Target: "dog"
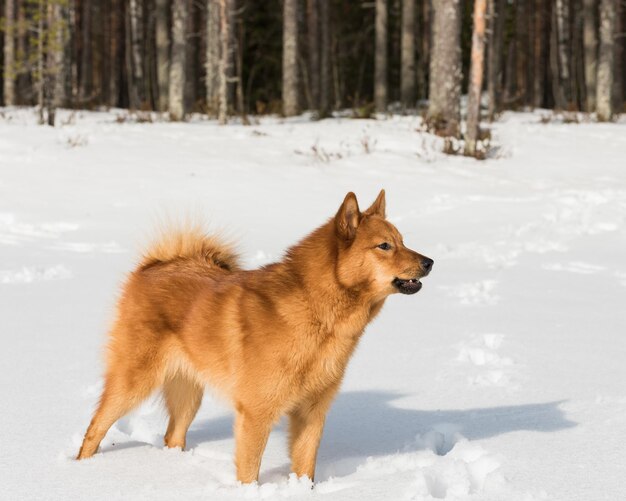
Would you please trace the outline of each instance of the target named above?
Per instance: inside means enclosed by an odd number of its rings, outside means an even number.
[[[287,251],[282,261],[253,270],[243,270],[231,245],[193,228],[166,233],[150,248],[124,285],[109,340],[103,392],[76,459],[92,457],[111,425],[161,387],[170,420],[164,438],[166,446],[185,448],[186,433],[200,406],[205,386],[210,387],[235,407],[236,477],[242,484],[257,481],[261,460],[272,425],[283,415],[289,416],[289,448],[293,473],[314,479],[316,457],[327,412],[339,388],[348,362],[366,326],[379,312],[388,296],[394,293],[413,294],[422,288],[421,278],[430,273],[434,261],[406,247],[398,230],[386,218],[384,189],[370,207],[361,213],[355,193],[348,193],[335,216]]]

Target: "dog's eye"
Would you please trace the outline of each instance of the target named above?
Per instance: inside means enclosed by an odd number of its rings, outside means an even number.
[[[385,242],[382,243],[377,246],[377,247],[381,249],[386,251],[391,249],[391,245],[389,243]]]

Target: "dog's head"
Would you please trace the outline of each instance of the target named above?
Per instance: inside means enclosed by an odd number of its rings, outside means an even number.
[[[373,204],[365,212],[360,212],[356,196],[351,192],[347,194],[334,219],[336,236],[339,241],[339,250],[337,258],[337,276],[341,284],[347,287],[367,287],[373,295],[383,298],[392,293],[414,294],[420,290],[422,286],[420,279],[429,274],[433,265],[433,260],[407,248],[404,244],[402,236],[395,226],[386,220],[385,207],[385,193],[383,189]]]

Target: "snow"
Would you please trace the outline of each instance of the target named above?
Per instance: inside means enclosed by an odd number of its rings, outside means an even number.
[[[135,123],[118,119],[124,111],[61,113],[57,129],[37,126],[33,109],[4,108],[0,120],[0,314],[2,330],[0,357],[0,474],[2,499],[159,499],[524,500],[614,500],[626,498],[626,384],[626,123],[541,123],[545,112],[505,114],[493,128],[497,152],[485,162],[440,154],[442,140],[423,132],[419,118],[394,116],[373,120],[264,118],[252,126],[220,126],[196,117],[189,123]],[[94,459],[73,461],[101,388],[102,349],[119,285],[162,219],[200,217],[238,239],[248,267],[277,260],[285,249],[333,214],[347,191],[354,190],[364,207],[385,187],[389,213],[409,245],[435,260],[434,269],[417,296],[393,296],[368,330],[351,362],[340,394],[330,412],[319,454],[316,484],[289,475],[284,422],[272,434],[263,460],[259,485],[240,486],[235,482],[231,411],[208,393],[188,435],[189,451],[163,449],[164,416],[158,396],[113,426]]]

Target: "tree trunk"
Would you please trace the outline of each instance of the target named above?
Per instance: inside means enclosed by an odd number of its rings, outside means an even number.
[[[157,70],[158,92],[158,109],[163,112],[168,109],[168,95],[169,91],[168,87],[169,77],[169,43],[168,12],[169,0],[156,0],[156,48]]]
[[[552,80],[552,89],[554,101],[554,108],[562,110],[566,109],[567,103],[563,88],[562,82],[560,77],[559,56],[558,52],[559,48],[558,35],[558,26],[556,9],[553,9],[551,15],[551,28],[550,51],[550,65]]]
[[[615,8],[616,12],[614,30],[614,56],[613,95],[613,112],[620,113],[624,111],[623,75],[624,67],[624,42],[625,38],[622,12],[625,8],[623,3],[618,2]]]
[[[600,5],[600,37],[596,100],[597,106],[598,121],[607,121],[611,120],[613,114],[612,103],[612,90],[614,70],[614,31],[616,11],[615,4],[616,0],[601,0]]]
[[[319,109],[320,95],[320,51],[319,47],[320,43],[319,36],[319,0],[307,0],[307,22],[308,28],[307,32],[309,61],[309,82],[311,101],[312,109]]]
[[[205,65],[206,77],[206,96],[207,106],[209,113],[216,113],[219,105],[219,85],[220,77],[219,73],[220,57],[220,5],[219,0],[207,0],[207,25]]]
[[[468,96],[467,123],[467,128],[465,140],[465,154],[469,156],[476,156],[476,148],[479,137],[480,111],[480,105],[484,67],[485,13],[486,15],[487,0],[475,0],[474,7],[470,73]]]
[[[376,0],[375,31],[375,74],[374,91],[375,107],[377,112],[385,112],[387,104],[387,0]]]
[[[47,20],[48,42],[46,62],[45,88],[45,93],[47,116],[47,124],[54,127],[55,121],[56,109],[61,103],[63,98],[64,86],[63,78],[64,74],[64,63],[63,56],[65,44],[65,26],[60,3],[56,2],[49,2],[47,6]]]
[[[38,2],[37,25],[36,33],[37,35],[37,49],[36,58],[37,56],[36,71],[37,102],[39,117],[39,124],[43,125],[45,123],[44,116],[44,94],[45,90],[44,65],[44,21],[45,17],[44,6],[44,2]]]
[[[144,89],[143,53],[142,49],[143,45],[143,4],[142,0],[129,0],[128,8],[130,44],[127,48],[131,56],[131,68],[132,72],[129,76],[129,81],[132,79],[134,90],[134,98],[136,101],[132,106],[139,109],[143,104],[146,97]],[[184,3],[182,0],[174,4]]]
[[[460,113],[461,81],[462,74],[460,38],[461,19],[460,0],[440,0],[434,3],[433,43],[431,52],[428,119],[440,135],[459,137]]]
[[[431,18],[431,4],[430,0],[426,0],[422,2],[422,18],[420,34],[421,45],[421,49],[418,53],[419,64],[418,65],[418,76],[419,96],[423,99],[428,99],[428,93],[429,70],[430,58],[431,36],[432,29]]]
[[[15,24],[15,0],[5,0],[4,10],[4,14],[6,25],[4,33],[4,55],[3,78],[3,93],[5,106],[11,106],[15,104],[15,47],[14,43],[15,39],[15,34],[14,30]]]
[[[555,6],[556,12],[557,37],[558,43],[559,79],[561,85],[566,107],[570,106],[572,101],[571,76],[570,72],[569,53],[568,51],[569,47],[569,0],[556,0]]]
[[[415,16],[415,0],[403,0],[402,11],[401,59],[401,101],[404,106],[412,107],[415,103],[415,81],[416,77],[415,66],[415,27],[416,23]]]
[[[503,43],[504,36],[503,31],[506,4],[504,0],[489,0],[488,5],[488,11],[489,31],[487,39],[488,57],[488,71],[487,76],[488,80],[487,84],[488,88],[488,117],[489,121],[493,121],[496,113],[500,106],[501,95],[502,77]]]
[[[544,105],[545,86],[545,81],[547,61],[547,51],[548,47],[547,38],[547,20],[549,17],[546,0],[536,0],[533,18],[535,28],[533,50],[534,67],[533,78],[533,107],[541,107]]]
[[[118,106],[119,102],[119,77],[121,69],[120,58],[120,39],[122,35],[120,20],[120,12],[121,6],[118,0],[111,0],[110,27],[111,33],[109,39],[110,43],[109,52],[110,63],[109,65],[110,71],[108,84],[109,88],[108,93],[109,98],[108,105],[112,107]]]
[[[174,121],[178,121],[184,118],[185,111],[184,106],[185,84],[185,66],[186,60],[185,53],[186,31],[186,26],[188,10],[188,4],[187,0],[177,0],[173,2],[172,19],[172,39],[171,56],[169,72],[169,93],[168,102],[170,119]]]
[[[30,98],[33,82],[29,71],[25,71],[20,65],[31,57],[29,44],[29,40],[31,34],[27,28],[26,6],[24,0],[15,0],[17,11],[17,51],[14,56],[14,61],[18,66],[16,73],[16,78],[14,90],[15,100],[15,104],[31,104]],[[16,59],[22,59],[17,62]]]
[[[284,0],[283,31],[283,66],[282,70],[283,92],[283,112],[285,116],[292,116],[298,114],[298,77],[297,70],[298,56],[297,37],[298,33],[297,22],[297,0]]]
[[[250,125],[247,115],[245,104],[245,100],[243,80],[243,52],[245,45],[245,32],[244,25],[241,19],[237,19],[234,25],[237,31],[236,44],[236,72],[235,76],[237,85],[236,88],[237,106],[243,125]]]
[[[219,0],[220,10],[220,49],[219,72],[219,103],[218,120],[221,125],[227,124],[228,106],[228,81],[231,71],[230,67],[232,59],[230,56],[230,49],[231,39],[230,30],[231,26],[230,22],[231,0]]]
[[[91,48],[92,32],[91,28],[92,20],[91,11],[92,3],[88,1],[82,2],[81,19],[82,34],[81,47],[79,98],[80,104],[84,107],[85,103],[90,99],[92,91],[92,57]]]
[[[517,52],[516,57],[516,87],[515,100],[522,105],[528,105],[529,75],[529,36],[528,29],[529,25],[528,20],[530,10],[526,0],[516,2],[515,17],[516,27],[515,40]]]
[[[318,0],[320,9],[320,28],[321,34],[320,47],[320,117],[324,117],[328,115],[330,111],[331,79],[330,53],[331,55],[329,0]]]

